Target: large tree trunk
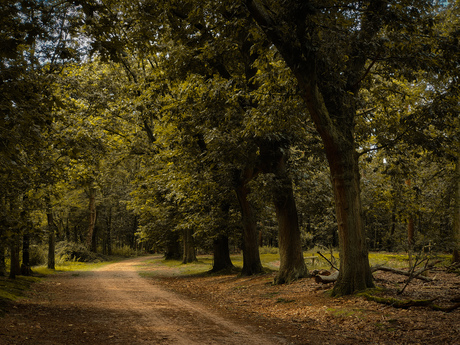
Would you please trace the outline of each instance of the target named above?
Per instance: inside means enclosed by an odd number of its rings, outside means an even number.
[[[345,295],[374,286],[368,258],[368,253],[362,221],[362,216],[360,192],[360,180],[358,164],[358,156],[354,149],[345,145],[336,145],[326,150],[330,168],[334,194],[339,236],[340,270],[339,276],[333,291],[333,295]]]
[[[274,202],[279,229],[278,236],[279,243],[280,263],[279,271],[275,279],[275,284],[289,283],[297,279],[308,275],[308,271],[304,261],[301,243],[301,238],[296,207],[290,179],[286,181],[279,181],[281,190],[274,197]]]
[[[249,193],[249,189],[245,182],[250,179],[243,178],[238,183],[235,189],[241,210],[243,227],[243,264],[242,275],[253,275],[263,272],[263,268],[260,259],[257,228],[255,218],[252,207],[247,198]]]
[[[277,284],[289,283],[297,279],[308,275],[308,271],[303,256],[297,210],[293,191],[292,182],[288,174],[286,167],[289,147],[288,143],[284,144],[278,141],[265,141],[260,148],[260,155],[264,172],[271,172],[275,174],[274,184],[272,190],[274,203],[278,224],[278,235],[280,258],[280,267],[277,275],[274,281]]]
[[[185,264],[197,261],[195,249],[194,242],[192,234],[192,229],[188,228],[183,230],[183,263]]]
[[[229,245],[229,241],[228,236],[220,234],[214,239],[213,244],[213,267],[211,271],[214,272],[234,268],[230,256]]]

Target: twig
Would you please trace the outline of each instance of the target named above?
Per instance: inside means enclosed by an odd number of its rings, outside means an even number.
[[[322,257],[330,264],[332,268],[336,269],[338,271],[339,269],[328,259],[319,251],[316,252]]]

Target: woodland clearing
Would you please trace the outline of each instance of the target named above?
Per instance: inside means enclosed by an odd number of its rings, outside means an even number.
[[[314,279],[306,278],[287,285],[272,285],[276,271],[250,277],[239,277],[235,273],[210,275],[201,273],[202,263],[184,265],[166,261],[157,256],[135,258],[87,272],[66,272],[54,275],[32,286],[28,296],[12,303],[6,316],[0,319],[0,344],[193,344],[456,344],[460,343],[459,308],[450,312],[436,311],[426,307],[396,308],[371,301],[360,295],[337,298],[328,297],[331,285],[317,284]],[[379,288],[372,293],[377,296],[407,300],[435,299],[438,306],[451,306],[460,297],[460,277],[441,268],[434,268],[429,274],[435,280],[428,282],[414,279],[401,296],[396,294],[406,278],[387,272],[375,272],[374,277]]]

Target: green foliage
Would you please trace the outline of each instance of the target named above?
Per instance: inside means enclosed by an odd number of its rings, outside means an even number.
[[[89,191],[95,190],[96,223],[94,241],[104,254],[133,255],[140,241],[147,251],[166,251],[169,244],[181,241],[184,230],[192,229],[196,247],[207,253],[218,234],[228,235],[233,249],[241,248],[241,217],[234,191],[236,175],[248,167],[257,172],[248,185],[263,244],[262,253],[272,254],[278,243],[276,218],[271,198],[276,182],[273,174],[262,173],[260,142],[282,140],[288,142],[288,171],[294,187],[304,248],[338,246],[337,226],[330,177],[323,146],[309,116],[292,71],[256,25],[242,2],[222,1],[180,1],[147,2],[108,1],[102,6],[84,1],[68,2],[7,2],[1,7],[0,68],[0,188],[2,192],[0,212],[0,242],[7,243],[16,234],[22,236],[26,231],[32,235],[31,264],[43,264],[46,260],[45,236],[47,206],[52,209],[58,241],[57,261],[102,259],[79,244],[89,241]],[[288,30],[287,23],[281,27],[286,37],[308,33],[304,55],[312,50],[318,55],[319,86],[335,124],[344,120],[351,108],[355,143],[360,152],[362,203],[365,227],[370,250],[407,251],[407,221],[411,217],[415,220],[416,250],[429,244],[448,251],[452,245],[455,176],[454,166],[458,156],[458,58],[458,2],[443,12],[433,12],[428,1],[390,2],[384,10],[366,15],[369,6],[378,6],[381,2],[337,3],[332,6],[314,1],[302,7],[298,1],[265,1],[272,13],[306,25],[298,30]],[[77,61],[77,51],[91,51],[83,61]],[[358,21],[369,29],[359,35]],[[355,73],[362,60],[364,68]]]

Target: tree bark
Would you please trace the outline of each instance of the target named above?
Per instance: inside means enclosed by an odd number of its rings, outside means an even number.
[[[47,216],[48,230],[48,256],[47,267],[54,270],[55,268],[55,226],[54,219],[51,207],[48,202]]]
[[[89,217],[88,222],[89,220],[87,239],[87,246],[92,252],[96,252],[95,236],[94,235],[96,220],[97,213],[96,212],[96,189],[93,184],[92,181],[89,186],[89,202],[88,207],[89,213]]]
[[[252,207],[247,198],[249,192],[249,188],[245,182],[250,180],[248,175],[252,175],[252,171],[248,170],[244,172],[244,177],[240,178],[235,189],[240,206],[242,216],[243,232],[243,264],[242,275],[253,275],[263,272],[263,268],[260,259],[257,228],[255,218]]]
[[[235,268],[233,264],[230,257],[229,244],[229,240],[227,235],[220,234],[214,239],[213,244],[213,265],[212,272],[217,272],[223,270]]]
[[[20,262],[19,249],[20,243],[19,236],[17,233],[12,236],[10,243],[10,271],[9,278],[11,279],[15,279],[17,275],[21,274],[20,269]]]
[[[111,254],[112,256],[112,206],[110,206],[108,210],[107,222],[106,235],[106,241],[105,246],[106,250],[106,254],[110,256]]]
[[[192,229],[188,228],[183,230],[183,263],[185,264],[197,261],[196,254],[193,237],[192,234]]]
[[[1,235],[1,232],[0,234],[0,277],[5,276],[6,276],[6,266],[5,249],[5,244],[4,239]]]
[[[286,168],[288,145],[282,146],[281,142],[275,142],[271,141],[261,145],[260,151],[261,159],[266,162],[264,169],[275,174],[275,179],[272,191],[274,204],[278,223],[278,235],[280,259],[280,267],[277,275],[274,281],[275,284],[281,284],[288,283],[308,275],[308,271],[303,256],[297,210],[291,181]]]
[[[21,271],[21,275],[27,276],[31,275],[32,272],[30,266],[30,235],[26,229],[25,232],[23,236],[23,245],[22,258]]]
[[[362,221],[362,216],[360,192],[360,180],[358,162],[358,156],[354,149],[348,148],[344,145],[340,150],[331,150],[327,153],[331,174],[335,200],[336,216],[338,225],[339,241],[340,266],[338,279],[333,291],[333,295],[345,295],[374,286],[368,258],[368,253]]]
[[[456,263],[460,262],[460,155],[457,158],[456,166],[455,185],[454,208],[453,232],[454,244],[454,248],[453,253],[452,262]]]

